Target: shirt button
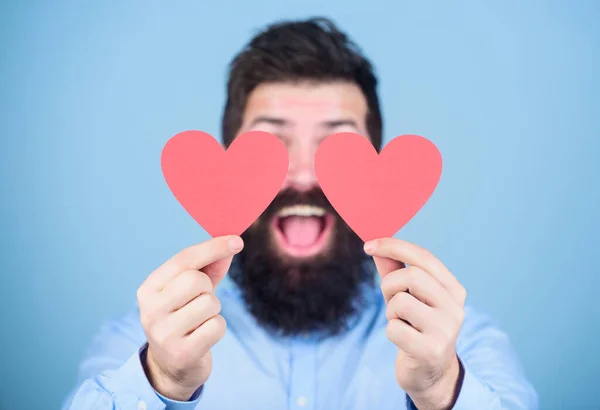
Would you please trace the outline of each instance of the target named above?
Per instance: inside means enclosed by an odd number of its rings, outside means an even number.
[[[304,396],[299,396],[296,402],[298,406],[303,408],[307,406],[307,402],[308,402],[307,398]]]
[[[138,407],[137,405],[138,410],[147,410],[147,406],[145,402],[146,401],[140,400],[138,402]]]

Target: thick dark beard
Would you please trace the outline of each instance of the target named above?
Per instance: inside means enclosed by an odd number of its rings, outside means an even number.
[[[335,212],[320,189],[316,189],[308,193],[303,194],[290,190],[280,193],[255,224],[242,234],[245,244],[243,251],[235,258],[230,274],[231,278],[239,287],[246,305],[259,324],[278,334],[285,336],[313,333],[329,336],[339,334],[345,330],[349,320],[362,306],[361,289],[363,284],[373,281],[373,274],[363,265],[367,257],[363,250],[363,242]],[[323,207],[335,216],[334,235],[330,248],[323,254],[305,261],[285,259],[277,253],[269,227],[272,216],[285,205],[306,204]]]

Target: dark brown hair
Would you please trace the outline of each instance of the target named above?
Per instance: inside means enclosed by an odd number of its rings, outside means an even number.
[[[382,135],[382,121],[377,92],[377,79],[371,64],[347,35],[339,30],[331,20],[324,18],[313,18],[300,21],[285,21],[271,25],[254,37],[232,61],[230,65],[227,87],[227,98],[222,120],[222,136],[224,145],[228,147],[241,127],[244,112],[248,97],[255,87],[263,83],[292,82],[308,81],[315,82],[345,81],[355,83],[362,91],[366,99],[368,110],[366,121],[367,130],[374,146],[379,151],[381,147]]]

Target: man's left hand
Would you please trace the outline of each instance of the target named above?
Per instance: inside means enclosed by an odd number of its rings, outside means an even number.
[[[456,352],[456,343],[463,320],[466,291],[451,272],[431,253],[417,245],[393,238],[385,238],[366,242],[364,251],[373,257],[381,277],[381,287],[387,308],[386,313],[388,321],[387,330],[388,337],[399,349],[396,364],[396,376],[398,384],[411,398],[418,409],[445,410],[453,406],[460,381],[460,365]]]

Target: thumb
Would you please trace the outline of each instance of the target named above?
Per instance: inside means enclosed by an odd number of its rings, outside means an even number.
[[[376,266],[381,278],[385,277],[388,274],[396,270],[401,269],[407,266],[402,262],[387,258],[374,256],[373,258]]]

